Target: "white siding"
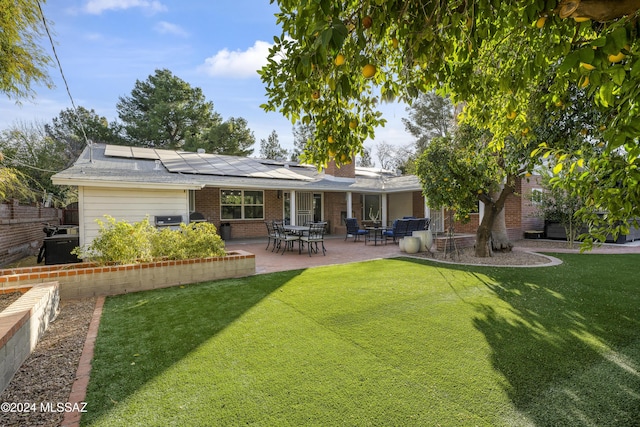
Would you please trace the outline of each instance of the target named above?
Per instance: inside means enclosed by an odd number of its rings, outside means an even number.
[[[189,203],[188,190],[165,190],[79,187],[80,245],[85,245],[91,242],[98,234],[99,227],[96,221],[97,219],[105,221],[104,215],[109,215],[120,221],[137,222],[144,219],[147,215],[153,225],[155,215],[182,215],[183,221],[188,222]]]

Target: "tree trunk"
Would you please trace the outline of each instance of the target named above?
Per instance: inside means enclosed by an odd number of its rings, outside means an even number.
[[[512,247],[507,235],[504,211],[504,207],[507,197],[514,192],[515,184],[515,177],[508,176],[507,182],[500,191],[492,194],[491,197],[483,194],[479,196],[485,207],[483,217],[476,234],[475,257],[491,257],[493,248],[504,251],[510,251]]]
[[[491,232],[495,216],[494,211],[490,208],[490,204],[485,203],[485,211],[481,222],[477,230],[476,234],[475,257],[488,257],[492,256],[491,243]]]
[[[510,241],[507,231],[506,222],[505,210],[503,207],[495,216],[492,226],[491,231],[492,250],[497,251],[508,252],[512,250],[513,245]]]

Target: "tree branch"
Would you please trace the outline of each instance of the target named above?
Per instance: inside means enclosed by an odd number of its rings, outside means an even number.
[[[601,22],[607,22],[619,18],[623,16],[635,14],[640,8],[640,0],[562,0],[556,10],[561,18],[586,18]]]

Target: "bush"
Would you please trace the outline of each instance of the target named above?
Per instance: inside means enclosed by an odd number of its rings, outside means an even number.
[[[224,242],[218,234],[215,226],[209,223],[181,224],[179,229],[173,230],[166,228],[160,230],[151,225],[148,218],[136,223],[131,224],[126,221],[117,221],[112,217],[105,215],[107,223],[97,219],[100,229],[99,234],[86,249],[78,248],[72,252],[82,258],[102,264],[112,263],[127,264],[151,261],[157,259],[168,259],[175,260],[204,257],[225,256]]]

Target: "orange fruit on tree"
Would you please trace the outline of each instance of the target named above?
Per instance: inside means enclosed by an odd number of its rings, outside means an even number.
[[[339,66],[344,64],[345,63],[345,59],[344,55],[340,54],[338,54],[335,58],[334,62],[336,66]]]
[[[313,91],[311,96],[313,97],[311,98],[315,100],[319,99],[320,95],[320,92],[316,90],[317,91]]]
[[[333,136],[331,135],[329,135],[328,138],[328,142],[331,143],[331,144],[335,142],[335,140]]]
[[[399,45],[399,43],[398,39],[394,37],[393,39],[392,37],[392,45],[394,49],[397,49]]]
[[[580,65],[581,67],[585,68],[585,69],[590,71],[595,69],[595,66],[594,66],[590,64],[581,62]]]
[[[353,130],[356,129],[357,125],[357,121],[353,120],[349,122],[349,128]]]
[[[541,16],[536,22],[536,27],[539,28],[543,28],[545,24],[547,17],[545,16]]]
[[[614,55],[608,55],[608,58],[609,62],[614,63],[616,63],[622,61],[626,56],[624,53],[620,52],[618,54]]]
[[[512,120],[516,118],[517,114],[515,111],[512,111],[507,114],[507,118],[510,120]]]
[[[373,22],[372,17],[367,15],[362,20],[362,26],[366,29],[370,28],[372,26]]]
[[[371,64],[367,64],[362,68],[362,73],[365,78],[371,78],[376,74],[377,70],[375,66]]]

